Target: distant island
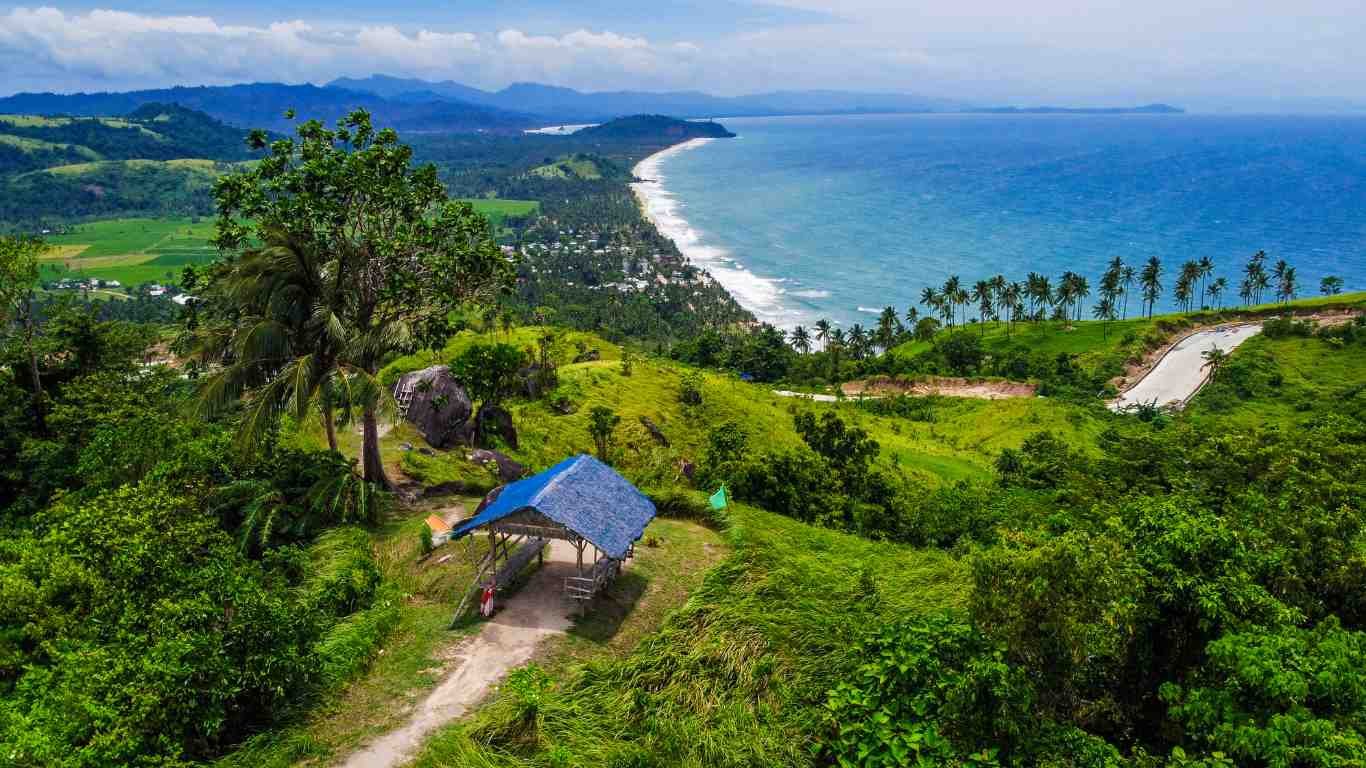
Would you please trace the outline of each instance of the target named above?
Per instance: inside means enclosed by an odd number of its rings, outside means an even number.
[[[647,140],[661,140],[675,142],[701,138],[732,138],[737,135],[715,121],[690,121],[659,115],[638,115],[616,119],[601,125],[591,126],[575,132],[576,138],[626,140],[638,141]]]
[[[1042,107],[1018,107],[1012,106],[964,109],[960,112],[976,114],[1071,114],[1084,115],[1088,114],[1105,115],[1140,114],[1185,114],[1184,108],[1158,103],[1133,107],[1115,107],[1109,108],[1040,106]]]

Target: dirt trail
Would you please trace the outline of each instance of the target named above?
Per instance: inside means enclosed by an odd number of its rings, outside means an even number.
[[[397,768],[415,757],[426,738],[447,722],[463,716],[479,703],[509,671],[530,661],[540,644],[548,638],[565,632],[571,626],[570,607],[562,597],[563,578],[575,572],[575,550],[567,542],[553,541],[547,551],[544,564],[495,616],[457,649],[458,665],[418,706],[407,724],[378,738],[341,763],[342,768]]]

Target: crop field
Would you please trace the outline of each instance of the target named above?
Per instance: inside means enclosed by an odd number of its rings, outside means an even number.
[[[502,228],[504,220],[509,216],[516,217],[526,216],[538,210],[540,204],[535,201],[502,199],[496,198],[467,198],[459,201],[469,203],[480,213],[487,217],[495,230]]]
[[[72,232],[50,237],[49,242],[53,247],[44,258],[43,279],[50,280],[62,277],[87,277],[105,280],[118,280],[128,288],[144,282],[174,280],[186,265],[211,263],[217,256],[217,251],[209,242],[214,230],[213,222],[208,220],[170,219],[116,219],[79,225]]]

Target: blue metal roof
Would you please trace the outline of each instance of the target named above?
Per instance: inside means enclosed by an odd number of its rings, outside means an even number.
[[[610,557],[621,560],[631,544],[641,537],[644,529],[656,513],[655,505],[628,481],[608,466],[589,455],[582,454],[564,460],[544,472],[507,485],[477,515],[454,530],[451,538],[459,538],[476,529],[523,510],[535,510],[588,540]]]

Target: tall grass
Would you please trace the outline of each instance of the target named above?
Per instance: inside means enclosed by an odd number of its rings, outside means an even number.
[[[886,620],[962,605],[967,577],[959,562],[947,554],[867,541],[738,505],[730,511],[728,534],[735,548],[730,558],[710,572],[688,601],[625,659],[585,663],[536,699],[530,716],[525,692],[511,685],[470,721],[448,727],[430,742],[414,765],[421,767],[462,765],[573,766],[652,765],[715,766],[798,766],[811,764],[814,739],[825,727],[822,707],[826,691],[854,668],[853,647],[867,629]]]

